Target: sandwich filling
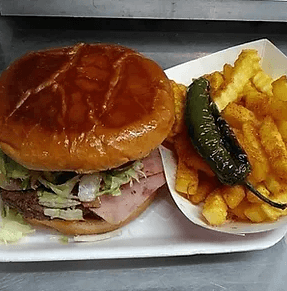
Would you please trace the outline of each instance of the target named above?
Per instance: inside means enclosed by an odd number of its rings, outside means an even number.
[[[157,189],[165,183],[161,159],[158,149],[156,149],[147,157],[141,160],[135,161],[115,169],[89,174],[78,174],[75,172],[58,172],[38,171],[30,170],[17,163],[0,151],[0,179],[1,195],[4,203],[9,206],[18,210],[24,217],[44,220],[57,218],[65,220],[83,220],[87,217],[95,216],[108,222],[113,224],[117,224],[123,221]]]

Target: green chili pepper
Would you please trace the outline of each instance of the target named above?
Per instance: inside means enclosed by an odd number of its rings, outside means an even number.
[[[209,81],[202,77],[194,80],[187,90],[187,96],[185,112],[185,121],[191,141],[197,151],[209,165],[221,183],[232,186],[240,184],[246,187],[262,200],[274,207],[282,209],[286,208],[287,204],[283,204],[272,201],[257,191],[247,179],[251,171],[251,167],[247,155],[238,142],[234,133],[228,124],[221,115],[216,105],[212,100],[210,96],[210,88]]]

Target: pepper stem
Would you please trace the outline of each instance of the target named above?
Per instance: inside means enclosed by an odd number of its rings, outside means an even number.
[[[246,181],[245,180],[244,184],[247,188],[259,198],[270,205],[276,208],[278,208],[284,210],[287,206],[287,205],[285,202],[284,204],[275,202],[271,200],[263,195],[257,190],[254,187],[250,182]]]

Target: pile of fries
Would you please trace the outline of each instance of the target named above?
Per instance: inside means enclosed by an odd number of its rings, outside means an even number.
[[[233,65],[225,64],[221,72],[217,71],[204,77],[210,81],[211,87],[211,96],[218,106],[223,116],[231,126],[239,142],[246,152],[253,170],[247,179],[263,194],[276,202],[287,203],[287,77],[283,76],[274,80],[263,71],[260,65],[260,58],[256,50],[243,50]],[[280,210],[265,203],[241,185],[232,187],[221,184],[205,161],[199,156],[191,144],[184,122],[184,112],[186,93],[186,86],[171,81],[174,91],[176,120],[169,138],[173,145],[178,157],[176,184],[176,190],[194,204],[202,203],[202,213],[207,222],[211,225],[220,225],[230,220],[243,221],[258,223],[277,220],[280,216],[287,215],[287,210]]]

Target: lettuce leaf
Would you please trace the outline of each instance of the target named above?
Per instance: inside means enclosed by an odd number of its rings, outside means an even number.
[[[65,210],[65,209],[46,208],[45,210],[44,208],[44,214],[51,217],[52,219],[54,218],[58,218],[66,220],[83,220],[83,213],[81,209],[70,209],[70,208]]]
[[[39,177],[39,182],[47,188],[51,189],[54,193],[60,196],[65,197],[71,197],[71,193],[73,189],[75,186],[79,181],[80,176],[78,175],[70,179],[64,183],[59,185],[55,184],[44,179],[43,177]]]
[[[1,149],[0,150],[0,173],[4,175],[5,177],[6,175],[5,160],[5,155]]]
[[[134,163],[124,168],[120,169],[118,169],[103,173],[104,186],[102,190],[97,193],[96,192],[96,196],[107,195],[117,196],[121,195],[121,192],[120,187],[125,184],[130,183],[132,186],[133,180],[135,180],[139,183],[139,178],[146,175],[142,172],[143,165],[141,161],[135,161]]]
[[[30,172],[28,169],[21,165],[16,162],[7,156],[6,157],[5,162],[6,176],[9,178],[15,179],[19,179],[23,180],[29,178],[30,176]]]
[[[74,206],[81,204],[81,202],[71,198],[59,195],[46,191],[39,191],[40,190],[37,191],[39,204],[40,204],[43,206],[51,208],[66,208]]]
[[[4,207],[3,207],[1,212],[2,220],[0,224],[0,242],[7,244],[8,243],[15,243],[25,236],[34,232],[35,231],[31,226],[26,223],[21,215],[14,210],[10,209],[10,208],[6,206]]]
[[[31,171],[19,164],[3,153],[3,152],[0,148],[0,187],[7,189],[23,190],[27,189],[30,185],[30,179],[34,172],[37,173],[37,171]]]

